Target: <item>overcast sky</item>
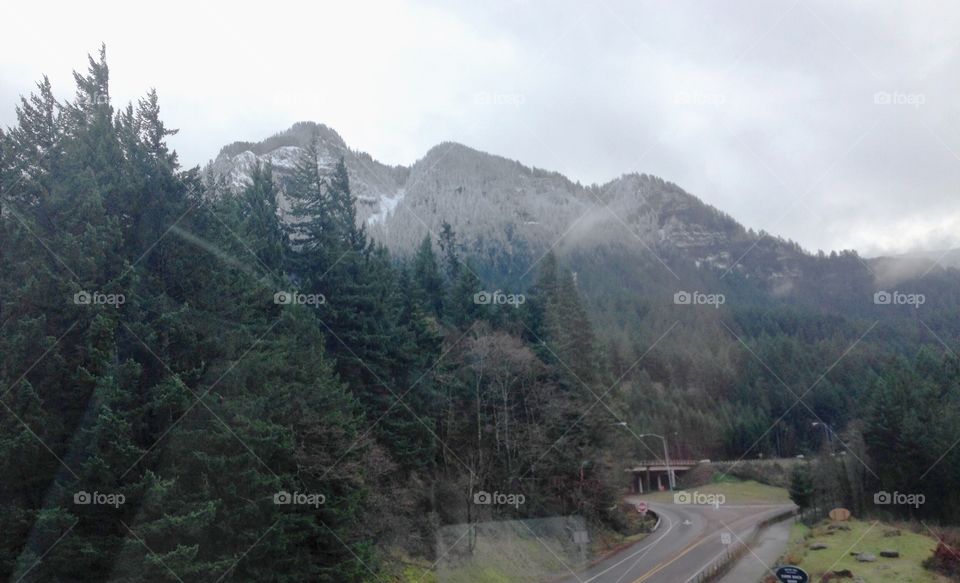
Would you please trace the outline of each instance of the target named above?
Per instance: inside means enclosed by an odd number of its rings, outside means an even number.
[[[107,43],[113,104],[134,99],[156,86],[167,125],[182,130],[171,142],[187,164],[206,163],[226,142],[262,139],[300,120],[315,120],[335,128],[351,146],[387,163],[410,164],[440,141],[450,140],[565,174],[584,183],[603,182],[629,171],[647,172],[670,180],[749,226],[793,239],[812,250],[854,248],[865,254],[960,246],[960,4],[953,2],[724,1],[600,0],[567,3],[549,0],[382,2],[169,2],[141,4],[130,2],[5,2],[0,9],[0,125],[14,124],[16,99],[46,72],[60,96],[73,95],[71,70],[85,68],[86,54]]]

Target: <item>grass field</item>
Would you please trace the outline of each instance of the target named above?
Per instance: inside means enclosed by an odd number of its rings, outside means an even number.
[[[853,575],[871,583],[948,583],[947,579],[924,569],[921,563],[931,556],[936,544],[935,538],[901,529],[900,536],[884,536],[892,527],[881,522],[851,520],[845,523],[851,530],[828,530],[828,522],[819,524],[812,529],[801,524],[794,525],[784,562],[798,565],[810,575],[812,581],[818,581],[827,571],[849,570]],[[868,563],[858,562],[851,552],[866,552],[877,556],[876,562]],[[886,549],[895,550],[901,554],[899,558],[881,558],[879,552]],[[812,550],[808,547],[816,542],[828,545],[826,549]]]
[[[394,557],[402,564],[391,580],[422,583],[535,583],[568,576],[587,567],[589,563],[624,545],[640,540],[647,535],[641,533],[625,536],[603,529],[590,529],[589,543],[582,547],[571,541],[571,530],[582,527],[582,521],[566,518],[492,521],[477,523],[472,531],[461,525],[440,531],[445,541],[436,564],[413,561],[408,557]],[[637,528],[641,519],[631,514],[628,519],[636,521]]]
[[[443,557],[435,564],[414,560],[404,557],[406,564],[388,575],[387,580],[408,583],[532,583],[547,580],[568,574],[565,565],[575,569],[583,568],[583,563],[563,554],[558,541],[551,539],[538,540],[533,537],[513,536],[505,534],[502,539],[483,539],[479,541],[474,554],[462,556],[451,561]]]
[[[690,488],[687,490],[708,494],[722,494],[725,498],[725,504],[747,505],[752,504],[791,504],[787,490],[759,483],[751,480],[743,481],[727,476],[721,481]],[[656,492],[651,494],[645,494],[640,497],[651,502],[673,502],[674,492]]]

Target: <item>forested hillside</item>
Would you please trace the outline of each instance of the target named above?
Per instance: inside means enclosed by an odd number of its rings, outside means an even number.
[[[876,283],[856,254],[794,255],[807,276],[786,296],[744,275],[677,255],[624,253],[622,245],[541,257],[523,289],[501,290],[487,279],[497,266],[472,253],[450,223],[425,236],[414,253],[396,256],[366,234],[344,159],[325,166],[314,138],[285,171],[284,196],[290,206],[281,213],[275,169],[256,160],[242,183],[206,181],[198,168],[183,168],[165,141],[174,131],[163,124],[157,92],[125,106],[111,102],[107,62],[103,50],[76,79],[76,97],[59,102],[46,78],[17,106],[18,125],[0,132],[0,512],[0,578],[18,581],[361,581],[392,577],[402,558],[435,561],[435,534],[441,526],[505,517],[584,516],[594,529],[625,529],[617,502],[629,483],[623,471],[634,460],[659,456],[659,442],[647,442],[640,433],[668,434],[672,456],[734,459],[835,452],[837,474],[823,495],[862,508],[876,489],[926,492],[928,505],[898,512],[960,520],[960,495],[945,485],[960,482],[960,413],[958,273],[944,269],[898,285],[929,298],[923,306],[875,304]],[[724,305],[677,304],[673,294],[698,291],[725,294]],[[477,504],[475,494],[494,491],[523,497],[523,504]],[[772,272],[785,241],[765,247]]]
[[[431,557],[436,527],[496,514],[547,515],[578,512],[602,521],[615,501],[617,482],[603,456],[607,418],[582,417],[602,383],[586,319],[569,276],[553,263],[542,271],[542,282],[522,306],[475,304],[481,285],[457,250],[455,233],[447,230],[440,248],[427,239],[414,259],[397,263],[356,226],[351,192],[342,162],[331,176],[321,174],[314,155],[297,160],[292,227],[280,223],[270,167],[258,168],[246,187],[212,196],[164,143],[172,131],[163,125],[154,91],[134,105],[115,107],[109,102],[108,69],[102,53],[77,80],[77,98],[58,104],[46,79],[18,108],[19,125],[2,134],[2,324],[2,495],[0,573],[15,580],[199,580],[360,581],[381,570],[393,551]],[[520,507],[473,505],[473,493],[483,489],[525,495]],[[606,477],[603,489],[568,488],[585,474]],[[553,351],[570,354],[575,370],[558,364]]]

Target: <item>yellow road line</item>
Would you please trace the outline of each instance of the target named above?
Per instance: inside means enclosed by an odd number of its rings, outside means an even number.
[[[658,573],[678,560],[707,540],[710,536],[705,536],[687,546],[682,552],[666,562],[662,562],[653,569],[634,581],[633,583],[642,583]]]
[[[707,533],[686,547],[677,555],[671,559],[665,562],[661,562],[649,571],[637,579],[632,583],[643,583],[687,554],[695,548],[710,539],[713,533]],[[764,512],[760,512],[742,518],[730,524],[736,524],[755,517]]]

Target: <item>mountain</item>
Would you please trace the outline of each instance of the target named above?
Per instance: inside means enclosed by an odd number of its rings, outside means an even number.
[[[681,256],[697,267],[708,267],[763,281],[774,289],[782,289],[802,274],[806,254],[795,244],[748,229],[674,184],[646,174],[628,173],[602,185],[582,186],[555,172],[534,168],[452,142],[438,144],[409,167],[384,165],[365,153],[351,149],[333,129],[321,124],[303,122],[258,143],[239,142],[225,146],[207,168],[208,179],[233,188],[245,183],[254,162],[271,163],[282,189],[296,158],[311,138],[316,140],[321,163],[327,168],[343,156],[357,201],[357,216],[372,236],[400,256],[409,255],[428,233],[436,237],[444,220],[452,225],[465,252],[502,275],[517,277],[549,249],[562,254],[594,249],[639,252],[661,258]],[[282,200],[281,207],[288,211],[289,203]]]
[[[696,291],[725,294],[728,307],[770,308],[781,304],[819,313],[870,318],[891,311],[875,302],[874,293],[885,290],[925,294],[925,310],[951,307],[959,298],[960,272],[934,263],[935,257],[862,258],[854,251],[809,253],[793,242],[766,233],[748,230],[731,217],[672,183],[648,174],[628,173],[600,185],[581,185],[556,172],[531,167],[454,142],[440,143],[408,167],[382,164],[366,153],[350,148],[336,131],[322,124],[303,122],[260,142],[239,142],[225,146],[203,172],[214,193],[243,186],[256,162],[272,164],[280,192],[281,213],[289,213],[290,203],[282,194],[295,162],[311,139],[316,141],[320,164],[329,170],[342,157],[347,167],[357,208],[357,218],[373,239],[386,245],[397,258],[409,257],[428,233],[436,241],[445,221],[453,227],[462,255],[469,258],[486,286],[519,292],[532,285],[539,262],[551,250],[573,271],[580,289],[589,300],[596,318],[620,329],[640,326],[649,307],[673,303],[675,293]],[[916,313],[904,308],[898,314],[910,318]]]
[[[960,268],[960,249],[950,249],[948,250],[920,251],[891,256],[882,256],[869,259],[868,262],[877,276],[878,282],[890,284],[895,284],[911,278],[921,278],[931,273],[938,273],[950,268]]]
[[[302,154],[304,146],[312,139],[316,141],[321,165],[329,170],[342,156],[348,168],[352,189],[357,201],[358,219],[363,222],[375,223],[388,213],[403,196],[403,186],[409,176],[409,169],[399,166],[390,166],[377,162],[367,154],[349,149],[341,137],[332,129],[324,125],[301,121],[287,130],[260,142],[236,142],[222,148],[216,159],[208,165],[206,171],[209,179],[227,188],[240,188],[249,178],[251,169],[256,162],[272,164],[276,178],[282,187],[294,168],[296,158]],[[284,211],[289,211],[289,202],[282,197],[281,206]]]

